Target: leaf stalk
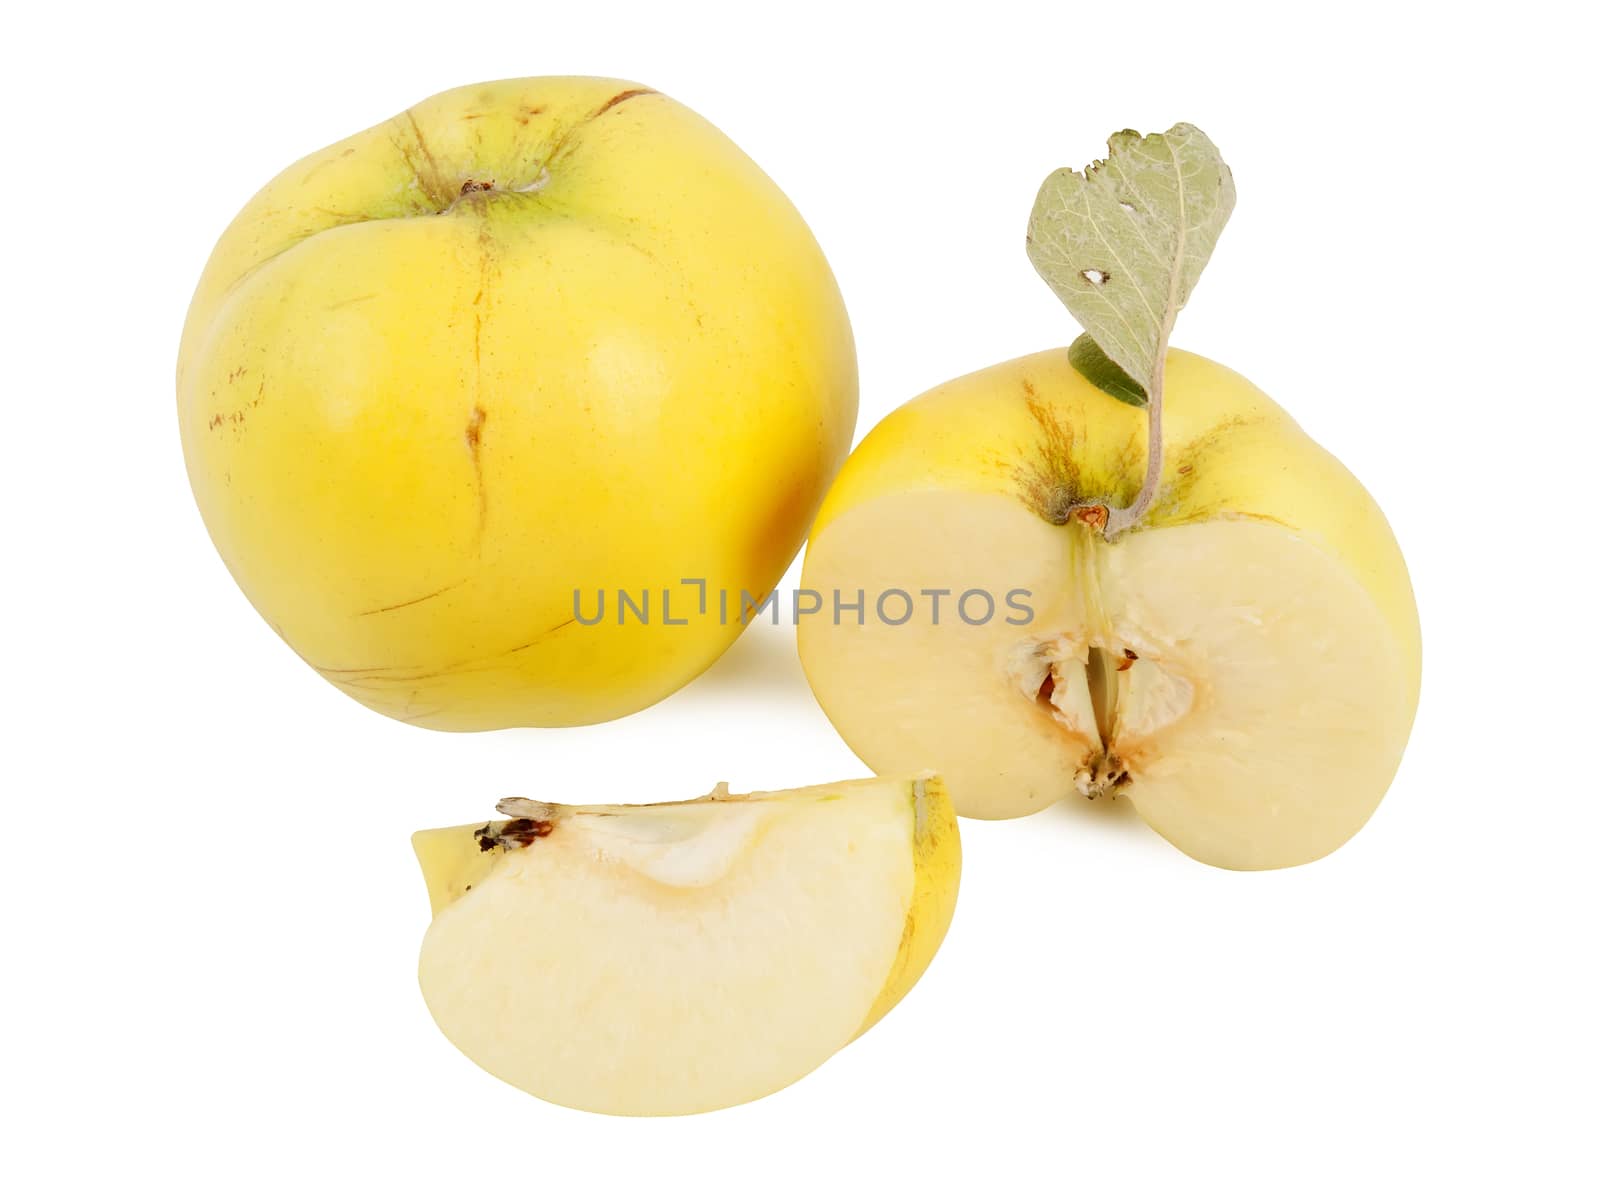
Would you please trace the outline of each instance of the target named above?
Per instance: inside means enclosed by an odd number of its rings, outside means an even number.
[[[1167,339],[1164,335],[1159,343],[1147,393],[1148,399],[1145,408],[1148,426],[1146,471],[1140,488],[1132,503],[1125,507],[1110,506],[1103,534],[1108,540],[1137,524],[1153,503],[1162,473],[1164,448],[1163,443],[1162,406]]]

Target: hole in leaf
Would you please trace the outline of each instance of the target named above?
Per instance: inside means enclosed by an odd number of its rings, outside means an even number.
[[[1110,280],[1110,274],[1101,269],[1093,268],[1082,270],[1081,275],[1090,283],[1098,286],[1104,284]]]

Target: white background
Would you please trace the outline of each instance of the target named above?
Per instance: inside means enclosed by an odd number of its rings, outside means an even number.
[[[0,1194],[9,1199],[620,1200],[1592,1200],[1596,1198],[1595,747],[1594,447],[1595,115],[1590,39],[1553,5],[1423,6],[971,5],[948,17],[914,6],[475,3],[59,7],[60,17],[11,16],[4,47],[6,722]],[[220,229],[258,186],[290,161],[450,85],[553,72],[629,76],[672,94],[719,124],[779,181],[809,220],[837,271],[861,344],[862,433],[894,405],[949,377],[1072,338],[1076,328],[1028,267],[1020,237],[1037,184],[1050,169],[1096,157],[1110,130],[1200,123],[1233,163],[1241,200],[1176,340],[1245,372],[1356,472],[1385,507],[1410,561],[1426,634],[1424,697],[1406,762],[1377,818],[1343,851],[1306,869],[1240,876],[1190,862],[1139,825],[1060,811],[1002,824],[964,823],[967,869],[954,928],[925,980],[885,1023],[798,1085],[757,1104],[695,1119],[625,1122],[565,1111],[519,1094],[471,1066],[432,1027],[413,979],[428,907],[406,841],[413,828],[478,819],[502,793],[610,802],[826,780],[862,772],[807,694],[787,627],[751,635],[700,681],[648,712],[594,729],[440,736],[372,715],[321,682],[257,619],[212,552],[187,490],[174,419],[172,369],[187,296]]]

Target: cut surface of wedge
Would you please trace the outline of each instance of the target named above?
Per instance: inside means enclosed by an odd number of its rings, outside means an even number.
[[[1112,541],[1100,533],[1095,508],[1119,502],[1136,487],[1143,450],[1140,411],[1101,393],[1075,373],[1064,352],[1030,357],[946,385],[887,418],[848,462],[809,544],[803,584],[823,596],[822,611],[800,622],[801,657],[817,698],[849,745],[880,774],[926,767],[943,775],[960,814],[990,819],[1030,814],[1072,795],[1129,803],[1162,835],[1193,857],[1228,868],[1272,868],[1311,861],[1342,845],[1376,809],[1400,761],[1416,703],[1419,651],[1408,579],[1386,522],[1357,482],[1246,381],[1209,362],[1176,351],[1168,360],[1170,443],[1163,488],[1148,520]],[[909,620],[902,605],[885,615],[872,602],[897,591],[916,600]],[[832,598],[868,601],[835,621]]]
[[[959,874],[959,841],[952,808],[938,779],[872,779],[775,793],[728,795],[722,788],[701,799],[644,806],[575,807],[508,799],[509,820],[422,832],[413,839],[435,910],[420,958],[419,980],[430,1011],[446,1036],[481,1067],[549,1102],[623,1116],[703,1112],[759,1098],[805,1075],[877,1020],[921,976],[949,925]]]

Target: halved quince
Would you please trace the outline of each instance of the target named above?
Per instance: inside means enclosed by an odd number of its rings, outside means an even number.
[[[1173,844],[1198,859],[1237,870],[1282,867],[1312,861],[1338,848],[1370,818],[1398,768],[1418,701],[1420,632],[1406,564],[1384,515],[1357,479],[1246,378],[1199,356],[1175,350],[1166,358],[1166,454],[1154,503],[1135,527],[1111,539],[1103,531],[1109,504],[1128,502],[1146,468],[1147,415],[1092,384],[1063,349],[1029,356],[944,384],[888,415],[853,454],[825,503],[809,542],[802,583],[823,601],[799,626],[800,657],[818,700],[852,749],[879,774],[937,770],[962,816],[1004,818],[1028,815],[1069,797],[1124,801]]]

